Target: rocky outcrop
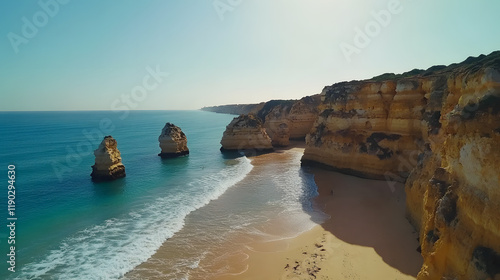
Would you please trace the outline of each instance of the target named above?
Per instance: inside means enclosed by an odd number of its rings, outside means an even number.
[[[310,131],[318,115],[318,106],[320,102],[320,95],[309,96],[297,101],[283,101],[271,105],[275,105],[267,112],[259,111],[265,121],[264,126],[266,130],[273,142],[273,146],[287,146],[290,139],[295,140],[303,140]]]
[[[211,107],[205,107],[200,110],[224,113],[250,114],[254,115],[262,121],[267,133],[271,137],[273,146],[289,146],[289,139],[296,140],[303,140],[312,127],[318,115],[318,106],[321,100],[319,95],[308,96],[298,100],[272,100],[264,103],[243,105],[227,105]]]
[[[500,85],[500,51],[489,55],[470,59],[458,64],[431,67],[427,70],[413,70],[402,75],[386,74],[370,80],[345,82],[326,87],[322,93],[321,112],[306,140],[306,147],[303,159],[303,164],[320,164],[336,170],[360,176],[387,180],[390,187],[392,181],[406,181],[405,187],[407,196],[407,216],[419,231],[422,255],[425,261],[417,279],[500,279]]]
[[[406,183],[408,217],[419,230],[424,265],[419,275],[419,279],[439,279],[447,277],[451,279],[500,279],[500,83],[500,55],[488,57],[479,58],[477,62],[467,67],[459,67],[446,76],[446,82],[442,88],[440,110],[435,107],[429,111],[440,112],[439,122],[429,125],[429,130],[433,131],[427,140],[428,146],[426,152],[422,154],[418,165],[412,172]]]
[[[171,123],[166,123],[158,139],[161,152],[157,155],[163,158],[173,158],[190,154],[187,145],[187,138],[186,136],[179,127]]]
[[[265,129],[272,141],[272,145],[276,147],[284,147],[289,145],[290,135],[290,121],[288,117],[292,106],[294,102],[288,102],[273,106],[268,112],[262,113],[262,117],[265,119],[264,124]]]
[[[325,88],[322,93],[321,112],[306,139],[307,146],[303,159],[303,163],[312,162],[319,163],[329,166],[334,169],[359,176],[377,179],[385,179],[388,174],[398,179],[406,177],[411,169],[401,170],[400,166],[401,158],[409,159],[412,153],[418,149],[418,139],[422,139],[422,125],[423,109],[425,105],[425,94],[417,79],[406,79],[408,80],[375,82],[371,81],[359,81],[339,83]]]
[[[91,176],[93,181],[108,181],[118,179],[126,176],[124,164],[123,166],[120,152],[117,147],[117,141],[111,136],[106,136],[101,143],[98,148],[94,151],[95,159],[95,163],[92,167],[92,171]]]
[[[234,118],[226,128],[221,141],[221,151],[241,151],[250,150],[260,152],[272,151],[273,149],[270,138],[263,127],[260,119],[253,115],[241,115],[238,117]]]
[[[290,139],[305,139],[306,135],[312,130],[313,125],[317,118],[319,112],[318,107],[321,101],[321,97],[319,94],[312,96],[304,97],[297,102],[293,104],[289,113],[288,117],[290,124]]]

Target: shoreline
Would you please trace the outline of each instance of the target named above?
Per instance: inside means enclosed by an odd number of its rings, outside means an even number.
[[[319,194],[314,200],[315,207],[327,214],[330,218],[295,237],[276,241],[250,243],[245,245],[245,252],[248,256],[246,262],[247,268],[239,274],[218,275],[217,279],[375,279],[415,279],[422,265],[422,257],[417,251],[419,244],[417,240],[418,235],[405,217],[405,200],[404,185],[397,184],[395,189],[389,187],[385,181],[365,179],[315,167],[307,167],[313,173]]]

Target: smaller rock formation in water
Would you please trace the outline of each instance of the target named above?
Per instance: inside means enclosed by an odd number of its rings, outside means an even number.
[[[272,141],[273,146],[284,147],[289,145],[289,140],[304,140],[307,133],[309,133],[318,115],[318,106],[320,102],[320,96],[318,95],[301,98],[303,99],[296,101],[297,100],[270,101],[266,103],[267,107],[271,107],[273,108],[266,111],[266,105],[259,113],[264,121],[264,126]]]
[[[92,171],[91,176],[93,181],[108,181],[118,179],[126,176],[125,169],[124,164],[123,166],[120,152],[117,148],[117,141],[111,136],[106,136],[101,143],[98,148],[94,151],[95,159],[95,163],[92,167]]]
[[[257,152],[267,152],[273,150],[271,139],[266,132],[259,118],[258,118],[253,115],[241,115],[238,117],[234,118],[226,128],[221,141],[221,151],[237,151],[254,150]]]
[[[179,127],[171,123],[166,123],[165,127],[162,130],[161,134],[158,139],[161,151],[158,155],[163,158],[173,158],[190,154],[187,145],[187,138],[186,136]]]

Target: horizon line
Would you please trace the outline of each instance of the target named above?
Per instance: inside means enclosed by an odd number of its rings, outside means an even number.
[[[19,112],[116,112],[112,110],[84,109],[80,109],[82,110],[0,110],[0,113]],[[202,109],[200,108],[196,109],[153,109],[133,110],[127,110],[130,111],[199,111]],[[115,111],[117,112],[121,112],[125,110],[119,110],[121,111]]]

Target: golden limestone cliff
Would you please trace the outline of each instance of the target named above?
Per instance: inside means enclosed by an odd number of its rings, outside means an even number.
[[[254,104],[234,104],[226,105],[214,106],[204,107],[199,110],[205,111],[226,114],[231,114],[235,115],[246,114],[257,114],[258,111],[262,109],[265,104],[265,102],[260,102],[262,103]]]
[[[92,171],[91,176],[93,181],[108,181],[118,179],[126,176],[125,169],[124,164],[123,166],[120,152],[117,147],[117,141],[111,136],[106,136],[101,143],[98,148],[94,151],[95,159],[95,163],[92,167]]]
[[[297,140],[304,139],[305,137],[310,131],[318,115],[318,106],[320,102],[320,98],[319,94],[314,96],[308,96],[296,101],[277,101],[274,104],[272,100],[266,104],[258,113],[264,121],[264,127],[271,138],[273,146],[289,146],[289,140]],[[265,110],[268,103],[271,108],[269,112]]]
[[[272,145],[278,147],[284,147],[289,145],[290,140],[303,140],[310,131],[318,115],[318,107],[321,101],[319,93],[311,96],[307,96],[299,100],[271,100],[267,102],[263,102],[258,104],[248,104],[226,105],[202,108],[201,110],[220,113],[244,115],[253,115],[260,119],[268,135],[272,140]]]
[[[336,170],[365,177],[388,180],[390,186],[392,181],[406,181],[407,216],[412,224],[419,230],[421,247],[424,264],[417,279],[500,279],[500,51],[489,55],[471,58],[459,64],[432,67],[426,71],[416,70],[400,75],[386,74],[367,81],[357,81],[340,83],[324,88],[322,95],[321,112],[311,132],[306,138],[307,144],[302,163],[322,164]]]
[[[424,90],[417,79],[408,79],[397,81],[363,81],[345,82],[326,87],[321,94],[323,103],[319,106],[322,111],[316,121],[311,132],[306,138],[307,147],[303,157],[303,163],[312,162],[323,164],[340,171],[367,178],[384,179],[388,176],[392,179],[402,180],[408,174],[411,169],[400,169],[401,158],[408,159],[413,152],[418,149],[418,139],[422,139],[423,127],[421,122],[425,103]]]
[[[181,128],[171,123],[166,123],[158,139],[161,152],[157,155],[163,158],[173,158],[190,154],[187,145],[187,138]]]
[[[281,105],[275,107],[266,115],[264,125],[265,129],[269,136],[272,140],[272,145],[278,147],[284,147],[289,145],[290,135],[290,122],[288,118],[289,111],[291,106],[287,105],[283,106]]]
[[[270,138],[263,127],[260,119],[253,115],[241,115],[238,117],[234,118],[226,128],[221,141],[221,151],[240,151],[251,150],[264,152],[273,150]]]

